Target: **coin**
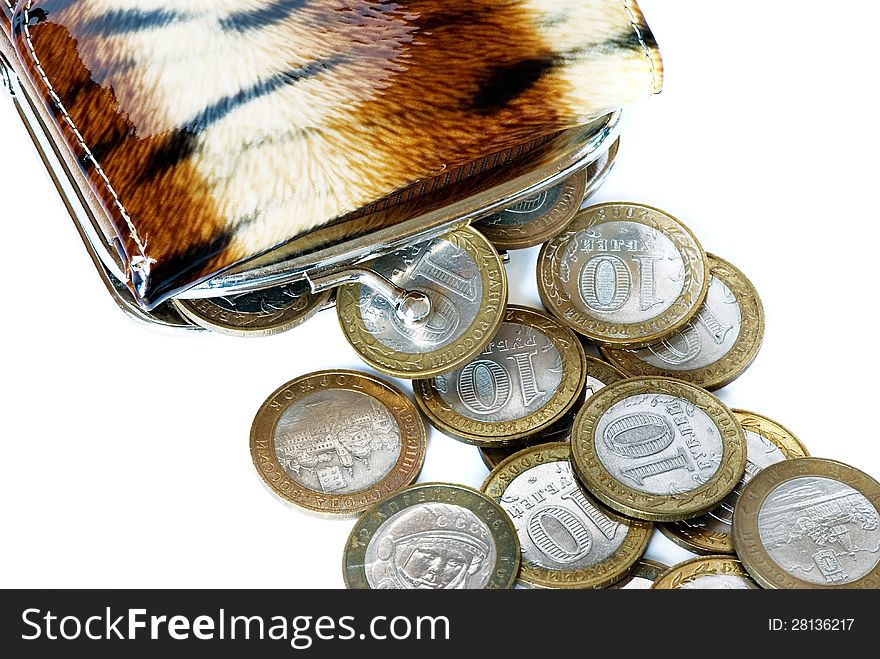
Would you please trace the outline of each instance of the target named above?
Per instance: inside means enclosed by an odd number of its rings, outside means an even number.
[[[376,503],[356,523],[347,542],[343,558],[343,574],[346,587],[354,589],[505,589],[513,587],[520,564],[520,548],[513,522],[495,502],[481,493],[461,485],[426,483],[407,488]]]
[[[565,229],[584,201],[599,189],[610,173],[616,160],[620,145],[619,137],[604,154],[581,171],[585,173],[583,183],[579,180],[581,173],[576,174],[549,189],[533,196],[511,208],[478,221],[473,225],[499,249],[521,249],[538,245],[557,235]]]
[[[480,489],[500,504],[512,520],[518,534],[522,551],[522,564],[518,581],[523,585],[544,588],[602,588],[619,580],[642,558],[650,540],[653,527],[649,522],[628,519],[608,510],[589,495],[575,478],[569,461],[570,449],[569,443],[550,443],[524,449],[506,460],[490,473]]]
[[[538,262],[538,287],[541,299],[546,308],[576,331],[601,344],[634,348],[653,344],[682,328],[696,315],[706,296],[709,276],[705,253],[694,235],[675,218],[655,208],[631,203],[616,202],[592,206],[579,213],[564,232],[543,245]]]
[[[815,458],[800,458],[777,463],[769,466],[755,476],[744,488],[735,508],[733,531],[737,553],[751,576],[765,588],[880,588],[880,483],[853,467],[830,460]]]
[[[687,561],[673,567],[658,577],[652,588],[657,589],[757,589],[761,588],[750,577],[739,560],[729,556],[706,556]]]
[[[585,358],[586,375],[584,391],[578,402],[566,416],[549,428],[529,437],[525,445],[534,445],[558,441],[569,441],[571,431],[576,415],[584,401],[589,399],[595,393],[607,385],[625,378],[623,374],[614,367],[600,360],[587,356]],[[480,447],[481,459],[490,471],[503,461],[518,451],[520,447]]]
[[[516,443],[552,425],[566,415],[582,394],[586,377],[584,351],[576,336],[558,321],[528,308],[510,305],[505,312],[504,320],[493,338],[477,357],[458,370],[426,380],[417,380],[413,384],[417,404],[436,428],[462,441],[480,446],[502,446]]]
[[[578,211],[586,193],[588,172],[582,170],[551,188],[544,190],[512,207],[483,219],[474,225],[497,249],[519,249],[531,247],[545,242],[562,231]]]
[[[747,446],[747,464],[743,478],[733,491],[717,508],[697,518],[661,525],[660,530],[670,539],[686,549],[705,554],[735,554],[732,533],[732,525],[735,506],[745,484],[764,468],[787,459],[800,458],[808,456],[807,450],[789,430],[766,417],[750,412],[733,409],[733,413],[743,428]]]
[[[615,589],[651,589],[653,585],[660,575],[669,570],[669,566],[658,562],[647,559],[641,559],[634,567],[627,577],[609,587]]]
[[[578,415],[572,433],[573,462],[576,472],[591,493],[614,510],[636,518],[654,521],[674,521],[694,517],[715,508],[735,487],[743,475],[746,463],[745,441],[742,429],[730,410],[713,395],[695,386],[668,378],[645,377],[624,380],[602,389],[587,402]]]
[[[758,293],[744,274],[731,264],[712,254],[707,254],[710,273],[709,293],[696,316],[682,329],[658,343],[644,348],[634,350],[600,347],[603,356],[620,369],[632,376],[653,375],[672,377],[687,381],[710,390],[721,388],[736,379],[751,365],[760,348],[764,332],[764,312]]]
[[[284,332],[302,324],[330,303],[333,291],[327,291],[316,294],[311,293],[309,286],[304,281],[253,292],[213,298],[186,300],[173,300],[174,307],[186,318],[201,327],[223,334],[248,337],[268,336]]]
[[[479,451],[481,459],[488,470],[491,471],[496,468],[499,464],[524,448],[546,444],[553,442],[565,442],[570,440],[570,427],[567,432],[553,433],[546,431],[529,438],[527,442],[522,446],[490,448],[486,447],[480,447]]]
[[[498,253],[484,237],[471,228],[465,228],[402,250],[376,260],[368,266],[404,289],[421,291],[431,299],[432,311],[423,322],[413,323],[402,320],[387,301],[369,287],[359,284],[346,284],[339,288],[337,295],[337,313],[345,337],[364,361],[379,371],[401,378],[425,378],[455,370],[479,354],[494,335],[503,318],[507,297],[506,273]]]
[[[421,470],[427,447],[426,428],[415,406],[407,396],[379,378],[351,371],[335,370],[317,372],[292,380],[275,391],[261,406],[251,427],[250,450],[257,472],[273,492],[283,499],[305,510],[328,515],[355,516],[383,497],[413,483]]]

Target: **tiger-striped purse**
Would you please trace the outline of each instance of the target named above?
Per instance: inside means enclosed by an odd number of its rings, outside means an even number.
[[[658,50],[635,0],[0,0],[0,70],[103,277],[122,308],[141,320],[188,327],[168,300],[211,298],[305,281],[314,292],[363,273],[362,264],[521,203],[591,165],[588,189],[596,188],[610,167],[620,107],[660,90],[662,71]]]

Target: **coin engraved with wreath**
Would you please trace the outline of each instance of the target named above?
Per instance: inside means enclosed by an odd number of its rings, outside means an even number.
[[[256,416],[251,431],[251,455],[259,475],[279,497],[299,507],[322,514],[353,515],[369,507],[377,497],[386,495],[412,483],[420,472],[427,446],[427,433],[415,406],[403,393],[377,378],[349,371],[325,371],[297,378],[277,390],[266,400]]]
[[[402,288],[426,294],[432,307],[427,317],[418,321],[402,319],[391,304],[369,287],[355,283],[342,285],[337,294],[337,313],[344,335],[361,358],[376,369],[395,377],[410,378],[428,377],[453,370],[470,360],[486,346],[502,321],[507,298],[506,272],[498,254],[485,238],[469,227],[394,253],[371,263],[370,267]]]
[[[343,557],[343,571],[346,587],[360,589],[412,589],[451,590],[513,587],[520,564],[520,549],[513,523],[496,503],[482,493],[460,485],[421,482],[374,503],[358,520],[349,537]]]
[[[575,477],[570,464],[570,445],[566,443],[550,443],[525,449],[513,455],[493,470],[481,488],[486,494],[496,499],[513,521],[519,535],[522,549],[522,565],[519,580],[525,586],[548,588],[603,588],[622,578],[644,554],[650,540],[652,525],[648,522],[626,518],[609,510],[592,498]]]
[[[710,390],[725,386],[744,373],[756,357],[762,343],[764,331],[764,310],[757,291],[744,274],[731,264],[716,256],[707,254],[711,274],[707,297],[694,318],[685,327],[655,344],[636,350],[600,347],[603,356],[620,369],[632,376],[653,375],[671,377],[689,382]]]
[[[742,430],[730,410],[708,392],[683,382],[665,378],[635,378],[610,385],[591,398],[578,415],[572,434],[573,461],[578,474],[591,492],[610,508],[634,517],[655,521],[672,521],[686,519],[711,509],[730,493],[744,473],[746,462],[745,441]]]
[[[697,313],[707,294],[709,279],[705,252],[692,232],[675,218],[655,208],[632,203],[608,203],[591,207],[578,214],[564,233],[545,244],[539,256],[538,267],[539,294],[546,308],[576,331],[603,345],[616,345],[632,348],[651,345],[686,325]]]
[[[436,427],[464,441],[481,446],[501,446],[520,442],[525,438],[549,427],[568,413],[581,397],[586,377],[584,350],[575,335],[557,321],[531,309],[510,305],[505,312],[504,321],[495,336],[478,356],[461,369],[426,380],[419,380],[414,383],[417,404]]]

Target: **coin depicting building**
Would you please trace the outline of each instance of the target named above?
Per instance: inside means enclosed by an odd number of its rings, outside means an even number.
[[[340,410],[340,404],[327,401],[321,401],[304,406],[303,412],[295,422],[277,436],[276,449],[284,467],[299,476],[303,471],[313,472],[324,492],[334,492],[344,489],[354,474],[355,460],[359,461],[368,469],[370,456],[377,450],[396,450],[399,446],[400,439],[394,419],[386,408],[372,398],[358,395],[346,403],[344,410]]]
[[[876,511],[862,495],[848,487],[816,489],[808,484],[788,493],[787,501],[779,500],[765,510],[761,520],[761,540],[770,551],[803,540],[814,543],[818,550],[811,557],[828,584],[846,581],[850,578],[840,561],[840,555],[852,556],[862,549],[854,545],[850,529],[857,528],[867,531],[877,529],[880,522]],[[832,547],[840,548],[837,552]]]

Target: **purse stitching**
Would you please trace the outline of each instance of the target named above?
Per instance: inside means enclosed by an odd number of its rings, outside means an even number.
[[[24,16],[23,27],[27,47],[35,67],[55,104],[72,131],[85,155],[93,164],[96,171],[103,180],[106,188],[113,198],[114,202],[127,226],[131,237],[137,246],[141,259],[136,263],[133,259],[131,266],[149,269],[149,264],[156,261],[146,255],[146,243],[142,241],[135,226],[106,174],[92,153],[75,123],[70,116],[44,70],[36,53],[29,30],[29,13],[32,7],[33,0],[28,0],[23,12]],[[650,71],[653,87],[657,86],[657,74],[654,61],[628,0],[623,0],[622,4],[650,66]],[[13,9],[10,0],[4,0],[7,7]]]
[[[5,3],[7,7],[11,10],[13,10],[13,7],[10,1],[11,0],[4,0]]]
[[[657,89],[658,79],[654,59],[651,54],[638,23],[637,19],[631,7],[629,0],[622,0],[623,7],[629,18],[632,27],[635,32],[644,54],[650,65],[650,72],[652,80],[652,88]]]
[[[70,116],[48,77],[35,51],[29,29],[29,13],[31,9],[33,0],[28,0],[23,13],[23,30],[28,50],[37,71],[59,111],[62,113],[64,121],[68,124],[88,160],[92,162],[96,171],[103,180],[107,190],[113,197],[115,205],[118,209],[129,230],[132,239],[138,248],[139,256],[131,260],[130,267],[148,273],[150,264],[156,261],[146,255],[146,243],[141,240],[135,226],[106,174],[90,150],[76,125]],[[8,6],[10,0],[5,0]]]

